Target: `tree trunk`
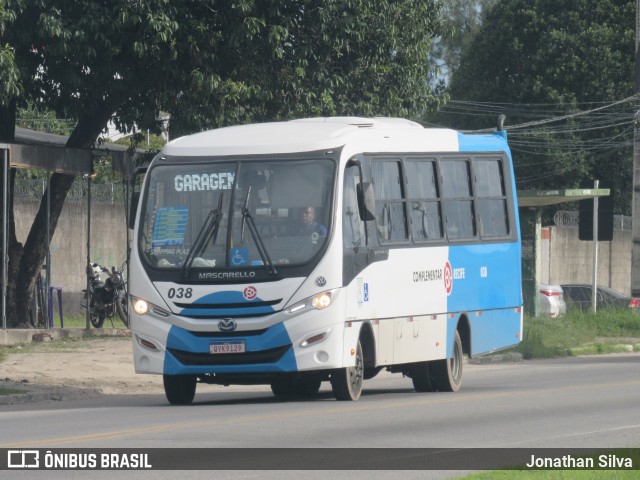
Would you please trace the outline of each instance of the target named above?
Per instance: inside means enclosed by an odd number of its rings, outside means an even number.
[[[30,308],[35,290],[36,281],[47,254],[47,232],[46,228],[47,216],[47,195],[46,191],[41,200],[39,209],[34,220],[25,244],[19,267],[15,288],[16,300],[16,317],[20,324],[28,324],[30,313]],[[49,188],[51,197],[50,208],[50,241],[53,236],[66,196],[74,181],[74,176],[55,172],[51,177]]]
[[[13,208],[14,202],[13,195],[17,171],[14,167],[10,172],[9,183],[9,203],[8,207],[9,219],[8,245],[9,257],[8,273],[7,298],[7,307],[6,311],[7,317],[7,325],[11,327],[26,327],[27,324],[19,321],[16,315],[17,309],[16,282],[11,280],[18,278],[18,274],[21,260],[23,255],[23,245],[17,241],[15,226],[15,221]]]

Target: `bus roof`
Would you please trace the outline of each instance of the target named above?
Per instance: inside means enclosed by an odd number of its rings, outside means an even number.
[[[253,124],[220,128],[179,138],[168,143],[163,149],[163,153],[174,156],[208,156],[270,154],[318,151],[346,147],[349,155],[360,152],[430,152],[459,151],[459,133],[455,130],[439,128],[425,128],[415,122],[400,118],[322,117],[278,122]]]

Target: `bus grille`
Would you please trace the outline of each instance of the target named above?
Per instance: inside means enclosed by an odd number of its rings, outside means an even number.
[[[188,352],[171,348],[167,349],[175,358],[185,365],[238,365],[251,364],[274,363],[278,361],[291,346],[291,344],[267,350],[258,351],[233,354],[220,354],[198,353]]]
[[[196,331],[189,331],[192,335],[200,337],[239,337],[258,336],[262,334],[268,330],[266,329],[254,330],[250,330],[227,332],[219,332],[202,331],[204,332]]]

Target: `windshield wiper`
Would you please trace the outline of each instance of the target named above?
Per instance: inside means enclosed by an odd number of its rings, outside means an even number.
[[[195,258],[204,251],[209,242],[213,245],[215,245],[219,228],[219,218],[221,213],[223,197],[223,192],[221,192],[218,203],[217,209],[211,210],[208,215],[197,235],[194,243],[183,265],[181,275],[182,279],[186,279],[189,274]]]
[[[277,270],[270,257],[262,239],[258,232],[249,208],[248,209],[249,196],[251,192],[251,188],[249,187],[242,212],[243,222],[241,230],[241,242],[244,235],[244,228],[245,222],[248,227],[264,265],[267,267],[268,271],[274,275],[277,275]]]

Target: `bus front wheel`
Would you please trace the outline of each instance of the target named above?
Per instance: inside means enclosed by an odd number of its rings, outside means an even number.
[[[319,392],[321,384],[321,379],[310,377],[311,378],[289,379],[286,378],[274,380],[271,384],[271,390],[276,397],[293,398],[303,398],[315,396]]]
[[[193,375],[163,375],[163,383],[166,397],[170,404],[175,405],[186,405],[192,403],[195,394],[197,378]]]
[[[461,340],[458,332],[456,330],[453,347],[453,356],[450,358],[430,362],[430,370],[432,375],[432,379],[436,390],[443,392],[457,392],[461,387],[462,381],[463,359],[463,353]]]
[[[358,340],[356,352],[355,366],[336,370],[331,376],[330,380],[335,398],[342,401],[356,401],[360,396],[362,391],[364,372],[364,360],[362,348],[360,341]]]

